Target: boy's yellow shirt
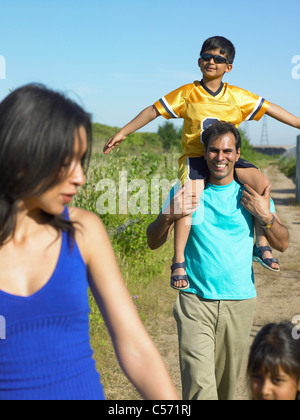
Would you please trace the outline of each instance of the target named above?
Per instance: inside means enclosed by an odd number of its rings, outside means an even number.
[[[238,128],[241,123],[245,121],[254,120],[259,121],[263,116],[271,104],[261,97],[240,88],[223,83],[218,91],[214,93],[207,88],[202,82],[196,81],[192,84],[187,84],[172,92],[162,98],[154,104],[160,114],[167,119],[176,118],[183,118],[184,122],[182,138],[182,142],[183,154],[179,160],[180,164],[188,157],[199,157],[204,155],[204,146],[202,142],[202,133],[206,129],[216,120],[231,122]]]

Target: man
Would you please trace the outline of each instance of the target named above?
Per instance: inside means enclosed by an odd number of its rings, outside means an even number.
[[[270,185],[261,196],[247,186],[243,187],[234,180],[234,165],[240,156],[241,141],[239,132],[231,123],[217,122],[205,131],[203,138],[205,146],[205,157],[210,173],[207,185],[199,204],[193,194],[183,200],[184,188],[178,192],[170,202],[169,211],[164,210],[149,227],[147,232],[149,246],[153,249],[159,248],[167,241],[176,219],[193,213],[194,220],[185,252],[186,264],[190,287],[186,292],[180,292],[174,308],[174,314],[178,327],[181,373],[182,377],[183,399],[221,400],[230,400],[234,399],[242,362],[246,352],[256,306],[256,294],[252,264],[254,229],[253,216],[258,218],[266,233],[270,245],[283,253],[288,248],[288,232],[275,213],[274,205],[270,203]],[[179,216],[178,207],[183,211]]]

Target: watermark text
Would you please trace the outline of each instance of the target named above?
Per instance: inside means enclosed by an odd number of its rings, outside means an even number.
[[[5,80],[6,78],[6,60],[4,56],[0,55],[0,80]]]
[[[297,315],[293,317],[292,322],[295,326],[292,331],[292,335],[293,339],[298,340],[300,339],[300,315]]]
[[[292,64],[297,64],[293,67],[292,72],[292,77],[295,81],[296,80],[300,79],[300,55],[295,55],[292,59]]]
[[[99,181],[96,187],[96,191],[101,193],[96,203],[97,210],[100,215],[109,214],[118,214],[125,215],[130,214],[135,215],[140,214],[144,215],[149,214],[157,214],[160,212],[162,205],[162,197],[167,197],[169,192],[178,180],[170,181],[166,179],[154,178],[148,181],[141,179],[128,179],[128,175],[127,171],[121,171],[119,174],[119,178],[117,184],[114,180],[108,179],[103,179]]]
[[[4,317],[0,315],[0,340],[5,340],[6,338],[6,321]]]
[[[191,207],[192,195],[199,197],[200,205],[203,201],[202,192],[202,184],[198,183],[195,186],[191,183],[186,183],[183,189],[181,182],[177,179],[171,180],[154,177],[146,181],[145,179],[129,179],[127,171],[120,171],[118,180],[106,179],[101,179],[96,186],[96,192],[100,193],[96,204],[97,212],[101,215],[109,214],[114,215],[118,214],[123,215],[150,215],[156,215],[160,213],[167,214],[181,215]],[[194,214],[193,218],[185,218],[186,225],[198,225],[202,223],[204,219],[204,205],[201,205],[201,210]],[[202,200],[200,202],[200,195]]]

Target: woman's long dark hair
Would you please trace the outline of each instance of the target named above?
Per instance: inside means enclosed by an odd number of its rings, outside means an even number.
[[[292,323],[285,321],[278,324],[274,323],[271,323],[265,326],[257,335],[251,348],[248,365],[248,374],[251,375],[263,371],[270,374],[273,379],[278,375],[279,365],[290,376],[295,377],[298,382],[300,381],[300,342],[293,337],[293,331],[295,327]],[[300,392],[298,392],[297,399],[300,400]]]
[[[88,151],[86,156],[90,157],[92,137],[91,117],[77,104],[60,93],[51,90],[42,85],[36,84],[30,84],[15,90],[0,103],[0,246],[13,234],[15,227],[18,201],[22,199],[39,195],[55,185],[60,179],[61,170],[72,160],[74,153],[75,132],[82,126],[86,129],[88,140]],[[55,216],[47,215],[50,224],[59,231],[66,230],[74,239],[74,226],[62,216]]]

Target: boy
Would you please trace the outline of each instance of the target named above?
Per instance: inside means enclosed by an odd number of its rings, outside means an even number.
[[[206,40],[203,45],[198,63],[203,75],[202,81],[186,85],[163,97],[152,106],[148,107],[107,142],[104,150],[106,154],[119,145],[130,134],[141,128],[162,114],[166,119],[177,118],[184,118],[184,124],[182,138],[183,154],[179,161],[179,178],[186,188],[196,190],[197,196],[201,194],[204,188],[204,179],[206,178],[207,168],[203,157],[204,153],[204,147],[202,141],[202,134],[210,125],[219,120],[233,123],[237,127],[244,121],[254,120],[258,121],[266,114],[282,122],[300,129],[300,119],[294,116],[276,105],[270,103],[264,99],[242,89],[223,83],[223,75],[231,72],[235,55],[235,48],[231,42],[223,37],[216,36]],[[171,286],[178,290],[186,290],[190,285],[185,271],[184,254],[186,243],[189,235],[191,221],[184,217],[175,224],[175,251],[172,268]],[[236,174],[239,181],[243,184],[247,184],[259,193],[263,193],[269,182],[259,170],[247,162],[240,160],[236,166]],[[254,247],[254,259],[270,270],[279,271],[279,264],[277,259],[272,258],[272,251],[267,245],[267,241],[262,228],[256,220],[257,246]],[[271,227],[274,221],[270,221],[269,225],[264,228]],[[220,162],[220,171],[224,168]]]

